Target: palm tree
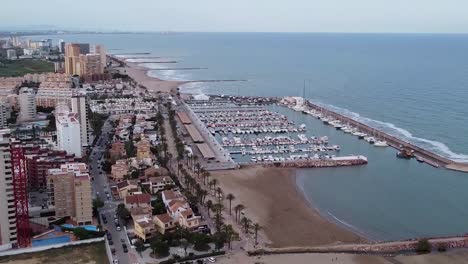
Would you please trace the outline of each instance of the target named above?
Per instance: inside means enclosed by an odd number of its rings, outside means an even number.
[[[202,189],[201,192],[201,203],[202,205],[205,201],[205,199],[208,193],[208,191],[204,189]]]
[[[223,192],[221,188],[222,187],[218,187],[216,190],[216,193],[219,200],[221,201],[223,196],[222,197]]]
[[[210,216],[210,210],[214,209],[213,208],[213,204],[214,205],[212,201],[210,200],[209,199],[206,203],[207,210],[208,216],[209,218]]]
[[[249,233],[250,225],[251,224],[251,220],[245,217],[244,216],[241,220],[241,223],[243,227],[246,234]]]
[[[216,179],[212,179],[211,182],[212,182],[212,186],[213,190],[215,190],[217,183],[218,185],[218,180]]]
[[[261,228],[261,226],[257,223],[256,222],[253,226],[255,234],[255,247],[258,243],[257,240],[258,236],[258,232]]]
[[[210,177],[210,173],[208,171],[204,171],[202,175],[203,180],[203,184],[206,185],[206,182],[209,177]]]
[[[183,165],[182,164],[178,164],[177,168],[178,166],[177,177],[180,177],[180,172],[183,168]]]
[[[229,201],[229,214],[232,215],[232,201],[235,200],[235,196],[231,193],[230,193],[226,195],[226,199],[230,200]]]
[[[235,209],[235,215],[236,213],[235,218],[237,224],[238,222],[239,217],[240,219],[241,211],[245,209],[245,206],[241,204],[237,204],[239,205],[236,205],[234,209]]]

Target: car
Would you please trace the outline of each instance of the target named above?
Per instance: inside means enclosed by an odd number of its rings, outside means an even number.
[[[113,262],[114,264],[118,264],[119,263],[118,259],[114,259]]]
[[[111,240],[108,241],[109,245],[113,245],[115,243]]]
[[[112,236],[109,232],[107,235],[107,239],[110,240],[112,240]]]
[[[125,243],[125,239],[123,238],[121,238],[120,241],[124,244]]]
[[[128,250],[125,246],[125,248],[123,248],[123,252],[126,253],[128,252]]]
[[[96,192],[96,196],[99,197],[100,195],[100,193],[98,192]]]
[[[208,260],[209,262],[214,263],[216,262],[216,259],[213,257],[209,257]]]
[[[116,229],[117,231],[121,231],[121,227],[119,226],[117,226]]]
[[[111,252],[114,256],[116,252],[115,248],[111,248]]]
[[[104,217],[103,222],[105,224],[109,223],[108,222]]]

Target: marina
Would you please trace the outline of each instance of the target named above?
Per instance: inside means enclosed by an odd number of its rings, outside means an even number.
[[[261,164],[268,166],[289,167],[329,167],[367,164],[367,158],[361,155],[337,156],[341,149],[339,145],[330,143],[330,139],[326,136],[308,134],[308,127],[304,124],[296,124],[289,120],[286,116],[270,110],[261,105],[252,105],[232,102],[228,100],[206,101],[194,101],[186,101],[187,106],[193,111],[199,121],[203,123],[207,130],[235,161],[240,165]],[[183,124],[189,123],[184,113],[177,113]],[[192,132],[189,132],[192,137],[200,138]]]

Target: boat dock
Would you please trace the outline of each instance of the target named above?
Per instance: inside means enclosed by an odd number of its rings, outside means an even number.
[[[380,139],[386,141],[388,145],[400,151],[411,150],[418,161],[426,163],[436,168],[440,167],[463,172],[468,172],[468,164],[456,162],[432,152],[393,136],[383,131],[378,130],[363,123],[328,109],[313,103],[306,99],[303,106],[303,111],[307,111],[310,110],[318,112],[324,117],[328,118],[332,118],[355,128],[359,130],[359,132],[366,133],[370,135],[378,133]]]
[[[329,139],[325,136],[311,136],[306,134],[307,128],[305,124],[298,125],[291,121],[285,116],[267,109],[260,104],[250,104],[257,99],[247,98],[235,98],[223,99],[219,98],[215,100],[206,101],[190,100],[185,101],[188,110],[187,114],[178,111],[179,120],[186,125],[190,123],[188,119],[199,124],[198,131],[202,134],[195,136],[190,133],[193,139],[211,137],[216,141],[206,140],[212,143],[216,143],[217,148],[222,147],[225,153],[233,159],[240,165],[261,165],[281,167],[328,167],[362,165],[367,163],[367,158],[363,156],[337,156],[341,148],[337,145],[329,145]],[[267,100],[264,104],[268,104],[272,100]]]

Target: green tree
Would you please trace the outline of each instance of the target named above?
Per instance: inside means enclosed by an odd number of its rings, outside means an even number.
[[[238,223],[241,215],[242,210],[246,209],[245,208],[245,206],[241,204],[237,204],[239,205],[236,205],[234,209],[235,209],[235,217],[236,223]]]
[[[169,255],[169,250],[170,248],[167,242],[163,241],[159,239],[155,239],[150,241],[150,246],[153,251],[153,254],[157,257],[165,257]]]
[[[193,233],[191,237],[191,242],[193,243],[194,247],[195,250],[200,251],[208,251],[210,248],[209,243],[213,242],[212,241],[211,237],[205,234],[201,233]]]
[[[207,213],[208,213],[208,217],[210,217],[210,212],[213,208],[213,204],[214,205],[212,201],[210,200],[209,199],[206,203]]]
[[[232,201],[235,200],[235,196],[231,193],[230,193],[226,195],[226,199],[230,200],[229,201],[229,214],[232,215]]]
[[[258,232],[261,228],[261,226],[257,223],[256,222],[253,226],[255,235],[255,245],[259,244],[258,243],[257,241],[258,237]]]
[[[129,211],[122,202],[117,206],[116,211],[116,213],[118,217],[125,220],[126,222],[130,217],[131,215]]]
[[[245,234],[246,233],[249,233],[250,228],[251,220],[245,217],[244,216],[241,220],[241,223],[244,229]]]
[[[140,255],[141,257],[141,253],[145,248],[143,241],[142,242],[139,238],[134,244],[136,250]]]

